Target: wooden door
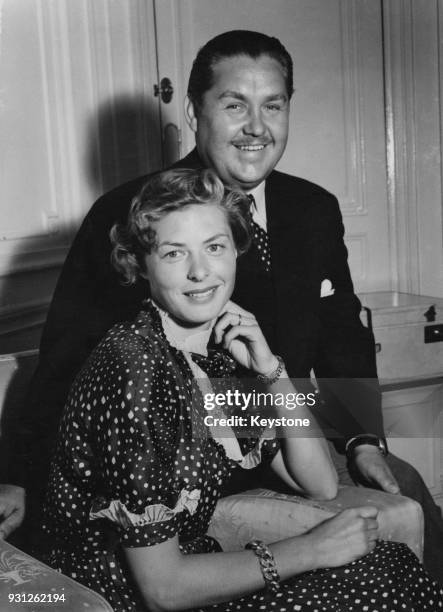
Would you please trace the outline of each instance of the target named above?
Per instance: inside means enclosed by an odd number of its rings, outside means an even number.
[[[344,219],[352,273],[358,291],[389,290],[391,273],[389,260],[384,118],[382,34],[381,4],[372,0],[238,0],[175,0],[179,54],[177,58],[183,97],[192,61],[199,47],[212,37],[224,31],[243,28],[261,31],[279,38],[294,58],[295,92],[292,104],[290,138],[286,152],[279,165],[282,170],[317,182],[334,193],[339,199]],[[187,150],[193,146],[193,135],[185,131],[183,147]]]

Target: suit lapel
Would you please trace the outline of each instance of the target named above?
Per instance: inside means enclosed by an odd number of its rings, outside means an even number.
[[[279,295],[286,294],[297,280],[297,271],[300,261],[297,257],[297,253],[301,246],[302,235],[300,232],[301,216],[296,194],[286,192],[284,185],[277,173],[272,172],[266,182],[265,192],[266,204],[267,224],[271,250],[272,274],[275,290]]]
[[[265,194],[269,237],[270,241],[273,272],[273,280],[276,291],[281,295],[285,295],[293,300],[296,296],[298,302],[302,301],[309,304],[316,302],[319,295],[319,291],[317,275],[312,273],[315,268],[317,253],[311,246],[312,220],[309,202],[297,192],[297,179],[273,171],[267,180]]]
[[[279,348],[286,361],[290,375],[307,376],[310,368],[306,366],[310,359],[313,346],[312,335],[317,325],[317,319],[315,315],[317,300],[316,288],[309,277],[305,259],[313,254],[306,253],[306,229],[305,204],[298,197],[295,180],[291,177],[285,177],[274,171],[267,179],[265,191],[268,229],[271,248],[273,289],[275,302],[276,327],[275,331]]]

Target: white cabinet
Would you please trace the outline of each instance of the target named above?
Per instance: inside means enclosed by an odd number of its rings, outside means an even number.
[[[418,469],[437,502],[443,507],[443,422],[441,414],[443,407],[443,341],[425,343],[425,336],[439,336],[439,326],[443,324],[443,299],[393,292],[377,292],[360,295],[363,305],[370,309],[377,348],[377,362],[378,372],[383,391],[383,412],[386,433],[390,451],[407,460]],[[368,323],[367,312],[364,316]]]

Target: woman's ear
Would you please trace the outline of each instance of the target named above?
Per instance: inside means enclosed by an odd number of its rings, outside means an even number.
[[[193,102],[186,95],[185,102],[185,115],[186,121],[191,130],[195,133],[197,130],[197,124],[198,122],[195,110],[195,106]]]

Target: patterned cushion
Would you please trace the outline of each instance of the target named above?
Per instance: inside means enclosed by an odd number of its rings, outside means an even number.
[[[100,595],[52,569],[11,545],[4,540],[0,540],[0,611],[5,612],[12,612],[36,610],[62,610],[66,612],[112,612],[112,608]]]
[[[318,502],[295,496],[277,493],[264,489],[257,489],[223,498],[218,503],[208,533],[219,542],[224,551],[242,550],[246,543],[257,538],[269,543],[306,532],[319,523],[347,508],[372,505],[379,509],[378,519],[380,539],[406,543],[422,562],[423,550],[424,525],[422,509],[418,503],[404,496],[394,495],[362,487],[342,486],[335,500]]]

